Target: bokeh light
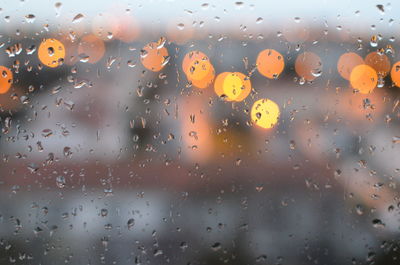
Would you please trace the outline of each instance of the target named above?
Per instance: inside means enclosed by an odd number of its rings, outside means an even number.
[[[312,52],[305,52],[297,56],[295,63],[295,70],[298,75],[308,81],[312,81],[318,77],[322,74],[322,62],[320,57],[316,54]]]
[[[368,65],[363,64],[355,67],[351,73],[350,78],[350,82],[353,88],[358,90],[360,93],[365,94],[371,93],[377,85],[378,80],[378,76],[376,72],[372,67]]]
[[[143,49],[141,53],[140,59],[142,63],[145,68],[154,72],[156,72],[161,71],[168,61],[168,57],[169,55],[168,50],[164,47],[165,41],[165,39],[161,38],[160,40],[156,42],[152,42],[146,45]]]
[[[249,78],[242,73],[238,72],[224,72],[220,74],[216,78],[214,85],[214,90],[217,95],[227,101],[236,101],[240,102],[247,98],[251,91],[251,82]]]
[[[258,99],[253,105],[251,111],[251,119],[253,123],[262,128],[267,129],[274,127],[275,125],[278,121],[280,114],[279,106],[273,101],[269,99]]]
[[[55,39],[46,39],[41,42],[41,43],[38,50],[38,57],[41,62],[46,66],[54,68],[62,64],[64,60],[65,56],[65,48],[63,44],[59,40]]]
[[[390,60],[385,54],[378,52],[370,52],[365,58],[365,64],[366,64],[372,67],[380,76],[385,77],[390,72],[391,66]]]
[[[399,61],[395,63],[392,68],[391,73],[391,77],[394,84],[398,87],[400,87],[400,61]]]
[[[197,51],[193,51],[186,54],[182,62],[182,69],[186,76],[188,80],[195,86],[199,88],[205,88],[209,86],[214,79],[215,75],[215,70],[209,59],[203,52]]]
[[[102,39],[99,38],[93,34],[89,34],[81,38],[81,39],[78,45],[78,53],[81,60],[81,61],[88,62],[93,64],[97,62],[104,56],[105,50],[105,45]]]
[[[281,74],[284,69],[285,65],[284,58],[281,53],[280,53],[275,50],[271,49],[268,49],[261,51],[258,56],[256,62],[257,68],[260,74],[270,79],[275,79]]]
[[[357,65],[364,64],[364,59],[363,61],[362,57],[357,54],[352,52],[348,52],[341,55],[338,61],[337,65],[337,69],[341,77],[342,77],[347,80],[351,79],[350,78],[350,75],[352,71]]]
[[[242,80],[234,73],[230,73],[232,74],[227,75],[224,80],[223,83],[223,89],[224,93],[229,100],[235,100],[239,95],[241,91],[242,84]]]
[[[8,92],[12,84],[13,80],[13,76],[12,72],[8,68],[4,66],[0,66],[0,94],[4,94]]]
[[[193,86],[203,89],[208,87],[213,83],[215,76],[215,70],[213,66],[211,64],[211,69],[210,69],[208,74],[203,79],[199,80],[193,80],[191,81]]]

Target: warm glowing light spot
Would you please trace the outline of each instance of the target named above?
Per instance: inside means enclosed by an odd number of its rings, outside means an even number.
[[[222,97],[224,94],[223,87],[224,81],[226,77],[226,76],[230,74],[230,72],[224,72],[220,74],[219,74],[216,79],[214,83],[214,90],[218,97]]]
[[[322,74],[322,62],[319,56],[314,53],[310,52],[304,52],[297,57],[295,64],[295,70],[298,75],[308,81],[312,81],[316,78]]]
[[[11,71],[7,67],[1,66],[0,67],[0,94],[2,94],[7,93],[11,86],[13,81],[13,75]]]
[[[203,88],[208,87],[213,80],[215,76],[215,72],[214,68],[209,59],[205,54],[199,51],[192,51],[185,55],[182,64],[182,69],[186,76],[188,80],[195,86],[199,88]]]
[[[189,80],[201,80],[205,78],[209,72],[211,70],[212,66],[208,58],[204,57],[205,58],[196,59],[192,60],[189,64],[188,71],[187,69],[186,74]]]
[[[97,62],[104,56],[105,50],[105,45],[103,40],[92,34],[90,34],[81,38],[81,39],[78,46],[78,53],[81,61],[86,62],[92,63],[93,64]]]
[[[400,87],[400,61],[399,61],[393,65],[391,72],[391,77],[394,84],[398,87]]]
[[[275,125],[278,121],[280,114],[279,106],[273,101],[269,99],[260,99],[255,102],[252,107],[251,112],[251,119],[253,123],[262,128],[266,129],[274,127]]]
[[[391,68],[391,64],[389,59],[385,54],[377,52],[370,52],[365,58],[365,64],[366,64],[372,67],[380,76],[384,77],[389,73]]]
[[[207,76],[201,80],[193,80],[191,81],[193,86],[203,89],[208,87],[213,83],[215,76],[215,71],[213,66],[211,66],[211,68]]]
[[[41,62],[45,65],[53,68],[63,64],[63,63],[65,56],[65,48],[63,44],[59,41],[55,39],[46,39],[41,42],[41,43],[38,50],[38,57]]]
[[[250,94],[251,90],[251,82],[249,78],[242,73],[238,72],[225,72],[218,75],[215,81],[214,86],[214,91],[219,97],[223,97],[227,101],[237,101],[239,102],[244,100]]]
[[[162,70],[164,66],[168,63],[169,58],[168,54],[168,50],[164,47],[165,41],[165,39],[161,38],[160,41],[154,42],[152,42],[146,45],[143,49],[141,53],[140,59],[142,63],[145,68],[154,72],[157,72]]]
[[[350,79],[350,75],[353,69],[358,65],[364,64],[364,59],[363,61],[362,57],[355,53],[351,52],[347,53],[345,53],[341,55],[338,61],[337,65],[337,69],[339,73],[344,79],[348,80]]]
[[[242,81],[243,80],[234,73],[231,73],[225,77],[223,84],[223,90],[228,100],[235,100],[239,95],[242,89],[241,88],[243,84]]]
[[[264,76],[270,79],[275,79],[281,74],[284,69],[285,64],[283,56],[278,52],[275,50],[271,49],[267,49],[260,52],[257,58],[256,63],[258,71]]]
[[[376,72],[373,68],[368,65],[363,64],[355,67],[351,73],[350,78],[350,82],[353,88],[357,89],[360,93],[365,94],[371,93],[377,85],[378,77]]]
[[[247,98],[248,95],[250,94],[252,87],[251,83],[250,78],[242,73],[238,72],[235,72],[236,75],[241,79],[242,83],[241,90],[239,96],[234,100],[239,102],[242,101]]]
[[[193,69],[189,69],[196,63],[199,64],[199,61],[209,61],[208,57],[202,52],[200,51],[192,51],[188,53],[187,53],[184,58],[182,62],[182,69],[185,74],[188,75],[190,71],[193,71]]]

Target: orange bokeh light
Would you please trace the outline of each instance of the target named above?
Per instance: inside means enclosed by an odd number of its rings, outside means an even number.
[[[391,68],[391,64],[389,59],[385,54],[376,52],[370,52],[365,58],[365,64],[366,64],[372,67],[380,76],[385,77],[389,73]]]
[[[312,52],[304,52],[298,56],[295,62],[295,70],[298,75],[308,81],[312,81],[317,78],[321,74],[322,70],[322,62],[319,56]]]
[[[65,57],[65,48],[63,44],[59,40],[53,39],[44,39],[41,43],[38,50],[38,57],[41,62],[45,65],[52,68],[59,67],[57,66],[62,65]]]
[[[337,65],[337,69],[339,73],[344,79],[348,80],[350,79],[350,75],[352,71],[357,65],[364,64],[364,59],[363,61],[362,57],[355,53],[351,52],[347,53],[345,53],[341,55],[338,61]]]
[[[160,39],[160,41],[156,42],[152,42],[146,45],[143,49],[143,51],[140,57],[140,59],[142,63],[145,68],[154,72],[157,72],[161,70],[165,65],[168,59],[169,54],[167,49],[165,48],[161,42],[164,40]]]
[[[3,94],[7,93],[11,86],[13,81],[13,75],[10,69],[4,66],[0,66],[0,94]]]
[[[256,60],[256,63],[258,71],[264,76],[270,79],[275,79],[281,74],[284,69],[285,65],[284,59],[281,53],[280,53],[275,50],[271,49],[267,49],[260,52]]]
[[[214,79],[215,75],[215,70],[208,57],[203,53],[199,51],[193,51],[186,54],[182,62],[182,69],[186,76],[189,81],[195,86],[199,88],[205,88],[209,86]]]
[[[378,76],[376,72],[372,67],[368,65],[363,64],[355,67],[351,73],[350,78],[350,82],[353,88],[359,90],[360,93],[365,94],[371,93],[377,85],[378,80]]]
[[[391,77],[394,84],[398,87],[400,87],[400,61],[399,61],[395,63],[392,68],[391,73]]]
[[[196,86],[195,87],[203,89],[208,87],[213,83],[215,76],[215,70],[213,66],[211,64],[211,68],[207,76],[205,77],[201,80],[192,80],[192,85]]]
[[[222,72],[224,73],[220,73],[216,78],[214,84],[214,90],[216,94],[220,97],[224,95],[223,87],[224,81],[226,76],[230,74],[230,72]]]

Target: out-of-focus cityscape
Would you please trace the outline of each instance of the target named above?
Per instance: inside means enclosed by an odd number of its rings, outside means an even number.
[[[292,264],[399,264],[400,208],[399,186],[400,170],[400,72],[399,41],[400,17],[396,9],[400,3],[362,1],[329,3],[325,1],[210,1],[128,1],[68,2],[23,0],[0,2],[0,156],[0,264]]]

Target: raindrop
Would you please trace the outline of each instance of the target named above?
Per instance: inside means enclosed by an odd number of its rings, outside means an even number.
[[[382,15],[385,13],[384,6],[381,4],[380,4],[376,5],[376,6]]]
[[[183,30],[185,26],[184,23],[179,23],[178,25],[177,23],[177,27],[179,30]]]
[[[211,246],[211,248],[213,251],[217,251],[221,249],[222,245],[221,247],[221,243],[217,242],[215,243]]]
[[[25,19],[27,23],[33,23],[34,22],[36,17],[34,16],[36,15],[30,14],[29,14],[25,16]]]
[[[132,218],[128,220],[127,225],[129,230],[131,230],[135,224],[135,220]]]
[[[45,129],[43,130],[42,131],[42,136],[47,138],[48,137],[52,136],[53,135],[53,131],[50,129]]]
[[[84,19],[84,15],[80,13],[78,14],[73,18],[72,23],[78,23]]]
[[[56,184],[58,188],[64,188],[66,183],[65,177],[63,176],[58,176],[56,179]]]
[[[379,219],[375,219],[372,221],[373,227],[378,228],[384,228],[385,226],[385,224]]]

